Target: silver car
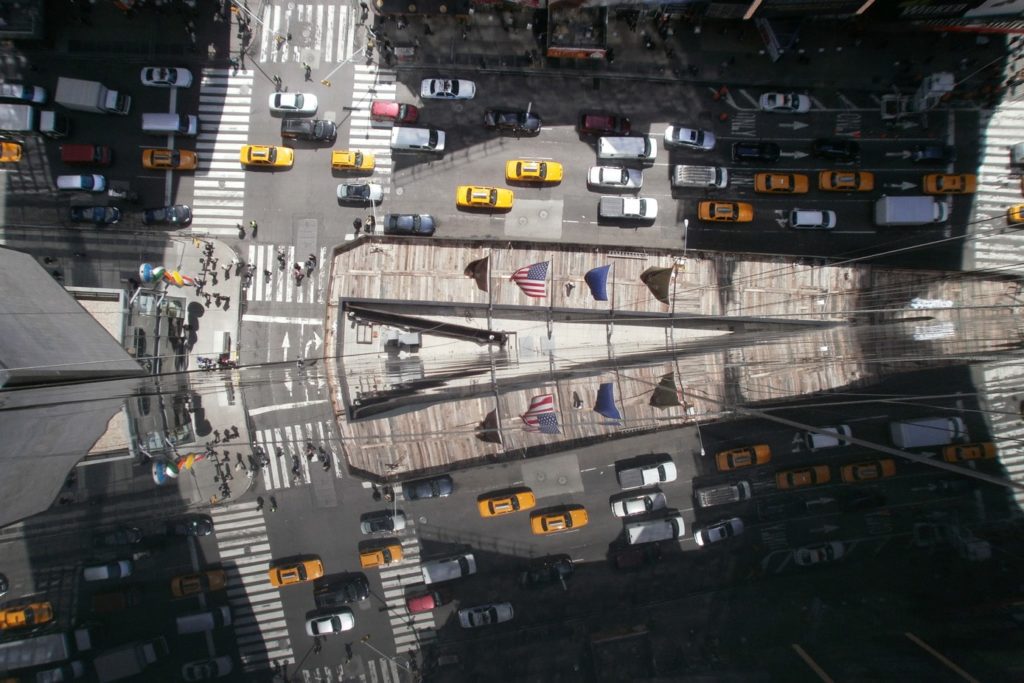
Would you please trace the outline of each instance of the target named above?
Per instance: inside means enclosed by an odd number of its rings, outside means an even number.
[[[353,629],[355,625],[355,619],[352,611],[347,608],[342,608],[333,613],[318,615],[307,620],[306,625],[306,631],[309,636],[317,636],[329,634],[336,634]]]
[[[596,188],[621,189],[640,189],[643,184],[643,175],[642,170],[612,166],[594,166],[589,169],[587,180],[589,186]]]
[[[665,128],[664,141],[666,146],[680,146],[700,150],[709,151],[715,148],[716,138],[713,132],[701,129],[691,128],[675,125],[670,125]]]
[[[269,108],[272,113],[299,115],[312,115],[316,113],[318,106],[318,100],[315,94],[283,92],[276,92],[269,95]]]
[[[743,521],[739,518],[732,518],[695,530],[694,533],[694,541],[700,546],[704,546],[708,544],[718,542],[739,535],[743,532],[744,528]]]
[[[144,67],[141,71],[140,77],[143,85],[154,87],[179,88],[187,88],[191,86],[193,79],[191,72],[185,68],[167,67]]]
[[[615,517],[629,517],[649,513],[666,508],[667,501],[666,496],[660,491],[655,492],[635,494],[620,498],[611,502],[611,511]]]
[[[811,108],[811,103],[810,98],[806,95],[791,93],[769,92],[761,95],[759,101],[759,108],[763,111],[777,113],[807,113]]]
[[[476,90],[475,83],[467,80],[453,79],[441,79],[424,79],[421,83],[421,91],[420,95],[422,99],[446,99],[450,100],[461,99],[469,100],[475,97]]]
[[[383,189],[381,185],[376,183],[342,183],[337,186],[337,196],[339,201],[348,202],[373,203],[379,203],[383,198]]]
[[[798,565],[805,566],[834,561],[843,557],[845,550],[843,544],[839,542],[825,542],[808,546],[800,548],[793,553],[794,560]]]
[[[460,609],[458,613],[459,622],[462,628],[473,628],[501,623],[509,621],[513,618],[514,612],[511,604],[506,602],[487,604]]]

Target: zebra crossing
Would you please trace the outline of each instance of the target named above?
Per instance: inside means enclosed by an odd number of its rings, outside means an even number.
[[[383,177],[374,179],[384,187],[385,193],[390,192],[389,176],[392,172],[392,160],[390,142],[392,124],[384,122],[373,122],[370,118],[370,111],[373,100],[395,100],[397,96],[397,71],[386,69],[380,69],[375,65],[356,64],[354,68],[354,78],[351,105],[349,133],[349,149],[372,153],[376,160],[374,175]]]
[[[282,302],[323,304],[325,287],[329,275],[326,260],[328,256],[326,247],[321,247],[316,255],[318,259],[318,267],[297,286],[292,272],[293,264],[305,262],[308,255],[297,253],[294,245],[250,244],[248,248],[248,259],[246,263],[253,265],[255,269],[251,284],[246,290],[246,301],[251,302]],[[277,254],[282,247],[285,254],[285,269],[280,268]]]
[[[258,512],[252,502],[212,508],[211,513],[214,521],[219,558],[227,576],[227,596],[232,613],[237,650],[244,671],[250,672],[295,663],[295,658],[288,632],[279,590],[269,584],[267,571],[273,559],[263,512]]]
[[[300,4],[288,3],[284,5],[269,5],[264,8],[260,21],[259,52],[258,60],[262,63],[297,63],[306,62],[311,64],[344,62],[351,57],[355,40],[355,29],[357,25],[352,8],[346,5]]]
[[[212,68],[203,68],[199,95],[198,116],[200,120],[200,132],[197,138],[196,147],[199,163],[195,176],[192,229],[195,233],[210,235],[237,235],[239,223],[243,225],[245,172],[239,163],[239,148],[247,142],[249,125],[254,72]]]
[[[256,430],[256,444],[262,447],[270,462],[263,468],[262,481],[265,490],[270,491],[310,484],[312,480],[311,466],[322,469],[322,465],[319,460],[313,461],[305,456],[305,443],[311,443],[317,446],[323,446],[332,459],[331,471],[336,478],[342,478],[339,456],[340,449],[335,448],[331,421],[313,422]],[[301,473],[293,477],[292,470],[293,464],[297,459]]]
[[[420,546],[418,538],[414,534],[415,520],[407,515],[407,526],[400,534],[400,540],[403,552],[403,560],[379,571],[386,610],[395,640],[395,651],[399,654],[418,651],[426,644],[436,639],[435,625],[433,613],[410,614],[406,608],[406,598],[408,587],[419,584],[420,589],[424,587],[420,567]],[[396,488],[396,504],[400,503],[402,498],[400,488]]]

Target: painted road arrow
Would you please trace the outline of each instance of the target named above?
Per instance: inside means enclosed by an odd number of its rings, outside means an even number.
[[[888,188],[906,190],[917,187],[916,183],[911,183],[907,181],[904,181],[900,183],[885,183],[884,186]]]
[[[290,341],[289,337],[288,332],[286,332],[283,339],[281,347],[283,351],[283,360],[286,361],[289,359],[289,355]]]
[[[795,131],[809,126],[810,125],[802,122],[793,121],[795,122],[779,123],[779,127],[784,127],[793,129]]]
[[[909,159],[911,155],[910,151],[905,150],[901,152],[887,152],[884,154],[888,157],[900,157],[904,159]]]
[[[779,156],[787,157],[795,159],[801,159],[808,156],[808,154],[800,151],[794,152],[782,152]]]

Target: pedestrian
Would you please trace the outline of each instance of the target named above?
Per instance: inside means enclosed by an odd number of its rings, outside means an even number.
[[[302,66],[304,70],[304,78],[305,82],[312,82],[311,73],[311,66],[303,61]]]
[[[429,36],[433,34],[433,32],[430,26],[426,21],[423,25],[424,35]]]
[[[272,513],[277,511],[277,503],[276,498],[272,495],[270,497],[271,509]]]
[[[237,223],[236,226],[238,231],[238,235],[239,239],[244,239],[246,235],[243,225],[241,223]]]
[[[269,283],[271,281],[272,273],[270,270],[265,269],[263,272],[264,278],[265,283]]]
[[[281,49],[285,41],[285,36],[278,34],[275,37],[275,41],[277,49]]]
[[[396,22],[398,30],[402,30],[406,28],[407,24],[407,18],[403,15],[399,15]]]
[[[360,235],[359,234],[362,228],[362,223],[361,219],[357,218],[353,222],[353,227],[356,235]]]
[[[283,82],[281,77],[279,75],[275,75],[272,80],[275,86],[275,92],[279,92],[281,90]]]
[[[258,228],[258,223],[254,220],[250,220],[249,225],[251,232],[251,236],[256,239]]]
[[[359,4],[361,12],[359,23],[361,24],[365,23],[368,17],[369,9],[368,5],[364,2],[360,2]]]
[[[262,496],[257,497],[257,512],[262,512],[264,507],[264,500]]]
[[[284,247],[278,247],[277,252],[277,259],[281,270],[285,270],[286,260],[286,251]]]
[[[48,265],[52,264],[56,262],[56,259],[46,256],[43,260],[44,264]]]

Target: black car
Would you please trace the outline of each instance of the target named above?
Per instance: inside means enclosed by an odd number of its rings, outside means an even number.
[[[430,215],[423,214],[419,215],[413,214],[385,214],[383,221],[383,234],[422,236],[429,236],[434,234],[436,226],[435,219]]]
[[[836,161],[855,162],[859,160],[860,156],[860,148],[858,143],[852,140],[843,138],[825,138],[814,140],[812,144],[812,154],[816,157]]]
[[[552,584],[562,583],[568,580],[574,574],[574,565],[572,559],[567,555],[556,555],[539,560],[532,564],[521,574],[519,582],[522,587],[531,588],[541,587]]]
[[[956,151],[954,147],[939,143],[928,143],[924,144],[916,145],[911,153],[911,159],[914,163],[944,165],[956,161]]]
[[[148,225],[165,223],[176,225],[187,225],[191,223],[192,217],[192,213],[190,207],[186,205],[174,205],[158,208],[146,209],[143,214],[143,223]]]
[[[503,110],[487,109],[484,116],[484,124],[486,128],[522,135],[535,135],[540,132],[542,123],[540,116],[533,112],[512,110]]]
[[[389,533],[395,531],[400,531],[404,529],[406,525],[406,517],[402,511],[385,510],[364,514],[361,519],[360,529],[363,534]]]
[[[94,535],[94,543],[98,546],[110,546],[129,545],[139,543],[142,539],[143,535],[140,529],[136,527],[120,527],[108,532]]]
[[[347,576],[343,579],[315,588],[314,598],[317,608],[331,608],[361,601],[368,598],[370,594],[370,589],[367,577],[361,573]]]
[[[167,534],[173,536],[207,536],[213,533],[214,524],[212,518],[207,515],[197,514],[195,515],[190,515],[168,523],[167,528]]]
[[[776,162],[780,157],[781,151],[779,146],[775,143],[762,141],[734,142],[732,149],[732,160],[739,162]]]
[[[281,136],[285,139],[290,139],[312,141],[335,141],[337,134],[336,124],[332,121],[315,119],[284,119],[281,125]]]
[[[403,494],[407,500],[414,500],[430,498],[448,497],[453,491],[453,479],[448,475],[443,475],[437,477],[404,483],[402,486]]]
[[[116,223],[121,219],[121,210],[115,207],[95,206],[80,206],[78,207],[71,207],[69,211],[69,219],[73,222],[89,222],[99,225],[104,225]]]

